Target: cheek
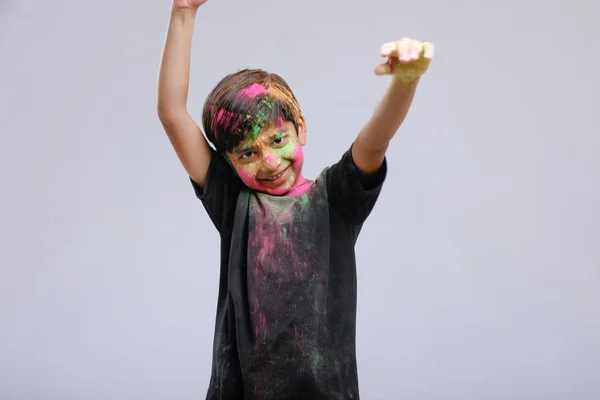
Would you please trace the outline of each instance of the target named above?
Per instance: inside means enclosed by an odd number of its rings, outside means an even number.
[[[299,145],[297,145],[295,146],[293,154],[294,164],[302,164],[304,160],[303,148]]]
[[[273,190],[267,186],[265,186],[260,182],[256,180],[257,171],[255,165],[257,164],[250,164],[252,165],[237,166],[236,169],[240,178],[245,185],[250,188],[261,191],[269,193]]]
[[[253,165],[238,165],[240,164],[234,166],[240,178],[246,185],[250,186],[256,184],[256,172]]]
[[[302,163],[304,159],[303,150],[301,145],[297,143],[289,143],[281,149],[280,154],[282,158],[292,161],[293,164]]]
[[[289,153],[288,160],[290,160],[292,164],[292,166],[297,172],[302,168],[304,160],[304,155],[302,146],[299,145],[299,144],[295,144],[297,145],[294,145]]]

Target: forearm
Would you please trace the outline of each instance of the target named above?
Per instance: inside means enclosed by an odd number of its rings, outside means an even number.
[[[189,81],[191,48],[193,32],[197,9],[172,9],[160,68],[158,90],[158,113],[161,118],[167,118],[187,111],[187,104]]]
[[[365,147],[375,151],[380,151],[385,149],[403,122],[410,108],[420,79],[418,78],[410,84],[405,85],[393,79],[376,109],[373,115],[358,135],[357,140]]]

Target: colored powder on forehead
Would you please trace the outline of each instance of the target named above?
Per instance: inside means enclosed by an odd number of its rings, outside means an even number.
[[[253,99],[258,96],[265,93],[266,92],[266,88],[262,85],[257,83],[255,83],[250,86],[244,89],[239,92],[238,97],[244,97],[248,99]]]

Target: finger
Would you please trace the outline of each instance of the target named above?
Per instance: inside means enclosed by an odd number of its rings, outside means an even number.
[[[423,45],[422,53],[424,58],[428,59],[432,59],[434,55],[434,47],[433,43],[428,42],[424,42]]]
[[[419,59],[420,57],[423,45],[420,41],[412,40],[414,41],[410,41],[408,50],[410,55],[410,59],[411,61],[415,61]]]
[[[376,75],[380,76],[384,75],[391,74],[392,70],[391,66],[389,63],[385,63],[377,66],[374,71]]]
[[[380,52],[381,56],[386,57],[391,57],[396,55],[397,46],[397,42],[389,42],[382,45],[381,48]]]
[[[398,60],[402,63],[406,63],[411,61],[411,56],[409,48],[410,44],[410,41],[402,39],[397,42],[397,54]]]

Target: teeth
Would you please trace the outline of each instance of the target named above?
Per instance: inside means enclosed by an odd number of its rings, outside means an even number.
[[[285,170],[280,173],[270,178],[265,179],[267,180],[275,180],[280,177],[285,173]]]

